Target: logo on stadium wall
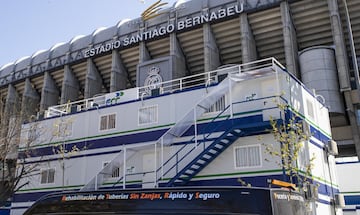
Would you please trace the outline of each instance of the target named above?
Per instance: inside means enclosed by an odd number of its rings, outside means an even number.
[[[160,68],[155,66],[153,66],[149,69],[148,74],[144,82],[144,86],[146,86],[146,88],[145,90],[147,94],[150,94],[150,92],[153,88],[154,89],[161,87],[161,82],[162,84],[163,80],[160,74]]]

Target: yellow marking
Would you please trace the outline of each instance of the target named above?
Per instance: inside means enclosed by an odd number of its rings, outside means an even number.
[[[158,16],[162,14],[164,13],[157,13],[162,9],[161,7],[169,3],[161,3],[161,0],[159,0],[153,4],[142,13],[141,15],[144,21],[145,21]]]

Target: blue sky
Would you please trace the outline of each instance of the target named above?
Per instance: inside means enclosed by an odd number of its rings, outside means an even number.
[[[156,2],[156,0],[125,0],[0,0],[0,7],[0,67],[8,63],[13,62],[25,56],[30,56],[37,51],[50,48],[54,45],[60,42],[67,42],[77,35],[87,35],[93,33],[98,27],[109,27],[117,24],[120,20],[128,18],[132,19],[140,16],[141,12],[152,4]],[[177,0],[163,0],[163,2],[169,2],[168,6],[172,6]]]

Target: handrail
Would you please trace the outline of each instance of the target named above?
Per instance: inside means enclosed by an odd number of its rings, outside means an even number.
[[[161,165],[156,171],[157,174],[161,174],[160,173],[167,164],[173,161],[175,161],[175,163],[170,166],[158,177],[158,181],[157,182],[159,181],[171,171],[178,168],[180,162],[182,162],[189,155],[199,146],[202,144],[206,143],[208,141],[208,137],[212,135],[216,130],[218,128],[224,124],[222,123],[226,123],[226,120],[230,118],[229,114],[224,121],[207,132],[204,135],[203,139],[198,142],[195,144],[185,144],[180,148]],[[202,128],[201,131],[206,131],[212,126],[214,122],[225,114],[227,110],[229,110],[231,105],[229,105],[225,108],[219,113],[208,123],[206,127]],[[280,96],[267,96],[269,97],[264,97],[246,101],[241,101],[232,103],[232,105],[239,105],[250,102],[254,102],[274,98],[280,98],[280,100],[284,100],[285,99]],[[265,110],[276,109],[278,104],[274,104],[274,106],[262,109]],[[182,157],[178,159],[180,153],[184,151],[186,149],[188,149],[187,153]],[[189,142],[194,142],[195,136],[193,136],[190,140],[186,141]],[[177,175],[178,171],[176,171]]]
[[[159,88],[163,91],[160,93],[171,93],[188,89],[201,86],[207,87],[210,81],[215,84],[219,82],[218,77],[219,75],[237,71],[237,72],[242,73],[276,65],[283,70],[286,71],[285,67],[274,58],[268,58],[260,60],[251,62],[233,66],[226,67],[202,73],[162,82],[157,84],[153,86],[136,87],[137,95],[133,100],[143,99],[151,96],[148,91],[148,89]],[[45,115],[46,118],[72,113],[74,106],[76,109],[76,111],[81,111],[99,107],[106,106],[105,99],[106,95],[101,95],[90,98],[64,104],[53,106],[48,108]]]
[[[112,184],[113,186],[111,187],[114,187],[121,182],[122,182],[123,179],[127,176],[142,175],[144,175],[149,173],[153,173],[156,171],[143,171],[145,172],[141,172],[133,173],[125,174],[125,176],[118,177],[120,178],[115,181],[117,182],[113,182]]]
[[[185,156],[178,160],[176,160],[176,163],[167,170],[164,174],[165,176],[168,173],[182,161],[192,152],[199,146],[202,144],[204,144],[207,140],[206,138],[213,134],[213,133],[215,129],[213,131],[209,132],[207,137],[202,139],[202,140],[197,143],[195,144],[197,145],[192,145],[192,147]],[[182,151],[182,150],[188,146],[188,144],[184,144],[184,146],[179,150],[174,154],[177,155]],[[192,142],[195,138],[194,136],[189,142]],[[230,116],[227,117],[227,118],[228,119]],[[217,128],[220,126],[215,127]],[[161,168],[158,169],[161,170]],[[226,122],[221,122],[224,123]],[[170,163],[170,160],[169,161]]]
[[[159,168],[156,164],[154,170],[155,175],[154,183],[157,184],[166,175],[175,168],[179,166],[179,163],[190,156],[196,156],[193,150],[201,150],[201,148],[197,149],[198,146],[205,143],[209,140],[210,135],[214,133],[221,124],[227,122],[225,120],[210,129],[209,129],[212,124],[229,110],[230,114],[225,118],[228,119],[233,116],[234,109],[233,108],[234,102],[232,102],[212,119],[205,128],[200,129],[203,134],[203,139],[197,142],[197,122],[200,118],[213,103],[227,93],[231,91],[231,81],[239,82],[267,75],[278,71],[277,67],[274,68],[275,65],[280,64],[273,58],[263,60],[241,65],[234,66],[196,75],[165,82],[162,83],[162,87],[168,87],[166,92],[169,93],[190,87],[198,86],[198,84],[206,86],[213,80],[218,82],[219,75],[229,75],[226,79],[218,84],[209,92],[195,104],[192,108],[161,136],[158,140],[154,142],[156,152],[156,145],[161,143],[161,147],[172,144],[175,137],[180,137],[192,126],[194,126],[194,136],[190,140],[191,142],[195,141],[195,144],[185,144],[166,161],[161,160],[161,165]],[[145,87],[137,88],[137,93],[142,92],[141,100],[145,97]],[[99,100],[104,101],[104,96],[92,98],[92,101]],[[180,152],[184,152],[184,157],[178,159]],[[100,171],[99,174],[109,166],[112,161]],[[124,163],[127,156],[123,155]],[[176,161],[175,164],[168,164],[173,161]],[[126,173],[124,172],[122,177],[125,177],[126,177]],[[96,176],[93,180],[97,183],[97,180]],[[167,86],[166,83],[175,84]],[[261,99],[253,99],[254,102]],[[176,84],[177,88],[173,88]],[[61,106],[65,108],[69,106]],[[113,160],[119,156],[118,154]],[[121,180],[125,180],[123,178],[118,179]]]
[[[144,91],[147,96],[145,97],[147,97],[151,96],[149,92],[147,92],[151,89],[159,88],[163,90],[162,94],[163,93],[171,93],[180,90],[182,90],[199,86],[204,86],[209,79],[214,80],[212,81],[217,82],[217,70],[213,70],[215,71],[204,72],[206,73],[197,74],[180,78],[162,82],[155,85],[146,86],[140,87],[138,89],[138,94],[140,95],[144,93]]]
[[[163,163],[161,167],[158,168],[156,172],[158,172],[162,170],[162,167],[169,163],[174,157],[178,157],[177,156],[182,150],[188,146],[187,144],[184,144],[180,149],[165,162]],[[213,122],[221,116],[225,111],[229,109],[230,105],[228,105],[224,110],[219,113],[218,114],[218,115],[213,118],[207,126],[200,131],[206,131],[209,126],[210,128],[211,123]],[[170,171],[177,165],[179,161],[181,161],[186,157],[183,157],[183,158],[179,160],[165,172],[164,173],[163,175],[165,175]],[[190,152],[192,152],[194,149],[196,147],[205,142],[205,140],[204,142],[205,137],[202,141],[198,142],[194,148],[189,151]],[[205,138],[209,137],[216,128],[219,128],[217,126],[215,129],[211,130],[212,131],[208,133],[210,134]],[[195,135],[190,141],[188,142],[193,142],[195,139]],[[161,177],[160,178],[161,180]]]

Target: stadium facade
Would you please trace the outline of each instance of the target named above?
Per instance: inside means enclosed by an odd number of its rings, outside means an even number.
[[[360,42],[359,14],[360,2],[356,0],[301,0],[297,1],[265,0],[224,0],[178,1],[175,5],[161,11],[158,16],[145,20],[141,18],[120,21],[116,26],[97,29],[90,35],[74,37],[70,42],[55,45],[48,50],[36,52],[31,56],[3,66],[0,70],[0,95],[6,108],[21,100],[21,107],[30,111],[29,115],[35,115],[39,120],[59,117],[58,113],[74,114],[79,112],[87,123],[92,118],[82,112],[91,107],[99,108],[103,105],[117,105],[118,101],[130,102],[137,99],[140,106],[148,94],[160,99],[164,91],[163,84],[175,80],[183,81],[187,77],[202,77],[209,71],[222,71],[237,65],[245,71],[249,68],[254,69],[254,65],[262,63],[261,59],[274,58],[284,65],[287,71],[305,84],[304,88],[309,88],[313,97],[325,104],[329,111],[331,129],[327,133],[326,141],[333,139],[337,142],[339,149],[339,156],[360,156],[360,145],[358,113],[360,100],[358,66]],[[170,118],[160,123],[169,125],[175,123],[178,118],[164,115],[161,119]],[[261,100],[258,93],[244,94],[237,92],[242,97]],[[89,105],[77,105],[67,111],[68,105],[78,101],[88,101]],[[88,138],[89,134],[84,133],[75,138],[77,128],[74,128],[74,139]],[[191,100],[184,102],[184,107],[190,107],[197,102]],[[84,176],[84,181],[76,182],[84,185],[91,176]],[[146,117],[138,121],[145,123],[152,119]],[[129,124],[127,131],[139,129]],[[202,93],[193,91],[194,96],[203,97]],[[332,195],[334,191],[325,191],[322,195]],[[321,125],[321,119],[316,120],[314,127]],[[179,94],[177,99],[190,99]],[[145,138],[142,142],[157,141]],[[219,102],[217,96],[209,100]],[[223,101],[224,105],[229,103],[228,98]],[[324,204],[332,204],[322,198]],[[301,106],[307,102],[300,99]],[[109,127],[110,123],[98,128]],[[324,150],[329,147],[323,142]],[[102,97],[102,103],[95,99]],[[144,111],[150,114],[151,108]],[[213,85],[211,81],[205,87]],[[319,135],[317,142],[322,141]],[[22,202],[17,205],[21,209]],[[357,208],[350,208],[353,212]],[[109,110],[115,112],[119,110]]]
[[[142,85],[136,78],[143,73],[138,69],[152,61],[166,62],[170,64],[170,75],[163,81],[213,70],[224,65],[245,63],[264,58],[273,57],[277,59],[310,88],[323,95],[330,110],[333,135],[339,146],[340,156],[360,155],[360,147],[358,123],[358,72],[357,66],[360,42],[358,24],[360,19],[357,15],[360,5],[357,0],[339,1],[334,0],[322,1],[292,1],[261,0],[257,1],[237,1],[238,5],[225,9],[218,5],[233,4],[233,1],[206,1],[179,3],[168,9],[162,15],[144,22],[141,18],[121,21],[113,27],[97,29],[90,35],[74,37],[70,42],[55,45],[48,50],[37,52],[30,56],[0,67],[0,93],[2,99],[10,104],[16,97],[21,99],[25,105],[28,100],[35,102],[34,114],[44,112],[48,107],[119,90]],[[329,71],[327,76],[322,76],[315,72],[307,74],[311,64],[305,56],[312,52],[319,57],[325,51],[329,56],[328,68],[317,68]]]

